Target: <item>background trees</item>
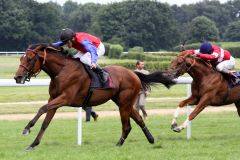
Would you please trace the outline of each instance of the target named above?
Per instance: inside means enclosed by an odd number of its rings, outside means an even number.
[[[170,7],[168,4],[150,0],[131,0],[104,5],[91,3],[85,4],[79,4],[75,2],[68,1],[62,6],[52,2],[48,3],[39,3],[33,0],[0,0],[0,50],[6,50],[10,51],[19,50],[25,50],[29,44],[44,42],[49,43],[57,40],[61,29],[65,27],[69,27],[77,31],[89,32],[102,38],[104,42],[115,44],[121,44],[125,51],[135,46],[142,46],[145,51],[156,51],[164,49],[170,49],[185,39],[190,40],[190,42],[198,42],[203,40],[216,41],[239,41],[240,29],[239,23],[240,19],[240,0],[235,0],[229,1],[223,4],[216,0],[212,1],[207,0],[194,4],[178,6],[174,5]]]
[[[238,21],[236,21],[229,24],[226,30],[225,35],[225,40],[230,41],[240,41],[240,20]]]
[[[143,46],[146,51],[151,51],[158,50],[161,48],[166,49],[171,47],[176,44],[178,35],[174,20],[169,6],[165,4],[160,3],[151,1],[127,1],[120,3],[116,3],[106,6],[99,14],[98,19],[99,25],[103,40],[112,43],[110,42],[114,40],[124,44],[125,49],[131,48],[135,46]],[[168,38],[174,36],[176,38]]]
[[[193,42],[210,41],[218,41],[219,39],[219,32],[216,26],[215,27],[215,23],[206,17],[204,16],[200,16],[195,18],[191,21],[191,22],[189,26],[188,41]]]

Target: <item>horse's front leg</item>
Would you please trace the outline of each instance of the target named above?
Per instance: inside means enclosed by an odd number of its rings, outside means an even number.
[[[181,130],[185,129],[187,126],[188,122],[194,119],[205,107],[209,105],[209,103],[210,99],[208,95],[207,95],[203,97],[202,97],[199,102],[198,104],[193,111],[187,118],[184,122],[183,124],[178,127],[176,127],[172,130],[176,132],[181,132]]]
[[[66,105],[70,105],[66,102],[68,102],[66,96],[62,95],[54,99],[47,104],[40,108],[38,112],[35,117],[31,120],[25,128],[23,132],[23,134],[26,134],[30,132],[30,128],[35,125],[36,121],[38,120],[41,115],[47,112],[47,114],[44,121],[42,125],[42,127],[38,134],[38,135],[35,140],[30,146],[29,149],[31,149],[33,148],[40,143],[41,138],[45,130],[48,126],[48,125],[53,117],[55,113],[58,108]]]
[[[178,125],[177,124],[177,120],[179,113],[180,108],[184,108],[182,107],[189,105],[193,105],[197,104],[198,100],[194,95],[191,95],[190,97],[184,100],[179,103],[179,107],[177,107],[174,113],[171,125],[171,129],[174,130],[174,127],[175,129]]]
[[[49,100],[48,104],[43,105],[38,111],[37,113],[31,121],[29,121],[29,122],[24,129],[22,133],[24,135],[28,135],[30,132],[31,127],[33,127],[37,121],[41,116],[41,115],[45,113],[49,110],[63,106],[65,105],[63,104],[66,104],[65,98],[63,97],[66,97],[62,95],[57,98],[53,99],[49,99]]]
[[[46,129],[54,116],[56,112],[57,108],[47,111],[46,116],[43,122],[40,130],[37,136],[34,141],[27,149],[27,150],[31,150],[36,146],[39,144]]]
[[[31,121],[29,121],[29,122],[24,129],[22,133],[24,135],[28,135],[30,133],[30,129],[34,126],[37,121],[41,116],[43,114],[47,112],[47,110],[48,104],[46,104],[40,108],[37,113]]]

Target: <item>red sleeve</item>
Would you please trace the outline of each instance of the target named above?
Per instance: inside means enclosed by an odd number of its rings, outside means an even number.
[[[217,58],[215,56],[210,54],[211,55],[207,54],[197,54],[197,56],[203,59],[205,59],[212,60]]]

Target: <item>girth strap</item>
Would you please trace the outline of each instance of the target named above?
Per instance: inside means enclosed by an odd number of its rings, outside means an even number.
[[[92,96],[94,89],[90,87],[89,86],[88,92],[86,98],[85,98],[83,103],[81,107],[83,108],[87,106],[88,106],[88,104]]]

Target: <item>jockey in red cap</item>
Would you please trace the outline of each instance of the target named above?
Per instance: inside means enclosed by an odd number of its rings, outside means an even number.
[[[231,56],[231,53],[227,50],[225,50],[219,47],[220,46],[213,45],[207,42],[205,42],[201,44],[200,49],[196,50],[188,50],[186,51],[190,52],[203,59],[212,61],[216,66],[216,69],[221,72],[226,73],[233,77],[238,79],[230,70],[234,68],[235,64],[235,58]]]

